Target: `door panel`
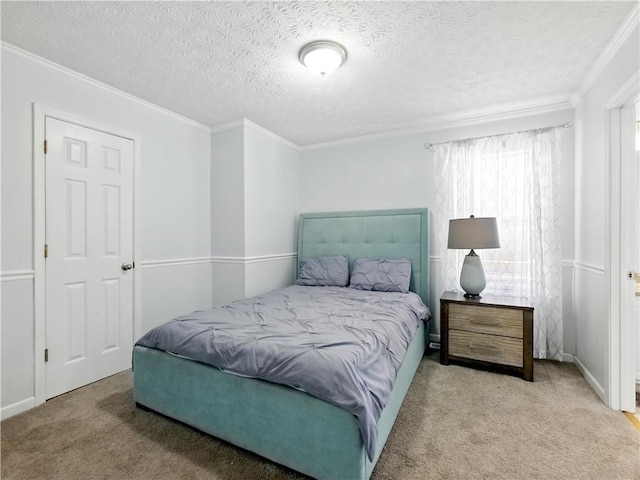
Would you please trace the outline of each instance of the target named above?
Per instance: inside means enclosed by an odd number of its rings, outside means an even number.
[[[46,368],[46,397],[50,398],[129,368],[133,338],[133,272],[121,270],[121,264],[133,262],[133,194],[134,150],[133,141],[55,119],[46,117],[45,130],[48,146],[46,160],[46,242],[49,248],[46,263],[46,346],[49,353]]]
[[[635,273],[640,271],[639,267],[640,257],[638,248],[640,208],[640,197],[638,193],[638,174],[637,154],[635,150],[636,108],[635,102],[620,109],[620,154],[620,175],[621,179],[620,196],[620,249],[622,272],[625,277],[620,286],[620,385],[620,410],[634,412],[636,408],[635,395],[635,382],[637,367],[635,353],[638,347],[638,301],[635,295]]]

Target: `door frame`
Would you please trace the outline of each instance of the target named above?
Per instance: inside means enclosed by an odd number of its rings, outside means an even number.
[[[606,110],[605,127],[605,155],[607,182],[605,236],[605,279],[609,294],[607,341],[605,357],[605,380],[604,384],[605,402],[610,408],[618,410],[635,411],[635,348],[640,348],[638,344],[636,325],[629,304],[634,298],[629,296],[632,282],[624,279],[629,267],[630,249],[634,247],[628,241],[630,230],[639,228],[637,218],[631,213],[633,209],[626,208],[635,188],[639,187],[627,172],[628,151],[624,151],[622,139],[624,118],[622,109],[637,101],[640,96],[640,71],[637,71],[605,105]]]
[[[83,127],[131,140],[134,144],[133,215],[133,261],[141,265],[140,205],[141,181],[141,136],[110,125],[106,125],[77,115],[39,104],[33,103],[33,218],[34,311],[34,389],[35,407],[46,401],[46,367],[44,356],[46,345],[46,266],[43,252],[45,241],[46,200],[45,193],[46,182],[44,144],[45,136],[45,118],[49,117]],[[140,268],[133,269],[133,329],[131,333],[134,341],[142,335],[142,277]]]

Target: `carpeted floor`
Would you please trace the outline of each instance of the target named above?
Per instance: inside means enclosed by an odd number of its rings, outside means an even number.
[[[442,367],[433,354],[423,360],[372,478],[377,479],[546,479],[640,479],[640,433],[623,413],[605,408],[572,364],[535,362],[536,383],[531,383],[512,377],[455,366]],[[304,477],[252,454],[156,414],[138,409],[133,405],[131,372],[125,372],[54,399],[35,409],[1,422],[2,479],[211,479],[224,480],[257,479],[299,479]]]

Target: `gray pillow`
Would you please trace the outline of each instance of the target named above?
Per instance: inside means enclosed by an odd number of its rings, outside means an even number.
[[[342,256],[322,256],[305,258],[300,261],[298,276],[296,283],[297,285],[312,286],[335,286],[346,287],[349,281],[349,277],[348,256],[340,255]]]
[[[350,287],[355,289],[391,292],[397,292],[408,293],[411,276],[411,262],[409,258],[391,259],[364,259],[360,258],[354,260],[351,273]]]

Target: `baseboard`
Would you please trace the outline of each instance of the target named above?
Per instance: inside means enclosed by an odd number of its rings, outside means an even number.
[[[430,334],[430,341],[433,342],[440,343],[440,334]]]
[[[571,363],[575,363],[575,357],[573,354],[563,353],[562,356],[562,361],[564,362]]]
[[[584,365],[579,359],[578,357],[574,356],[574,363],[579,371],[583,376],[591,387],[599,397],[606,406],[607,403],[605,399],[605,393],[604,389],[597,381]]]
[[[4,420],[8,418],[19,414],[29,410],[36,406],[35,397],[31,397],[26,399],[7,406],[0,409],[0,419]]]

